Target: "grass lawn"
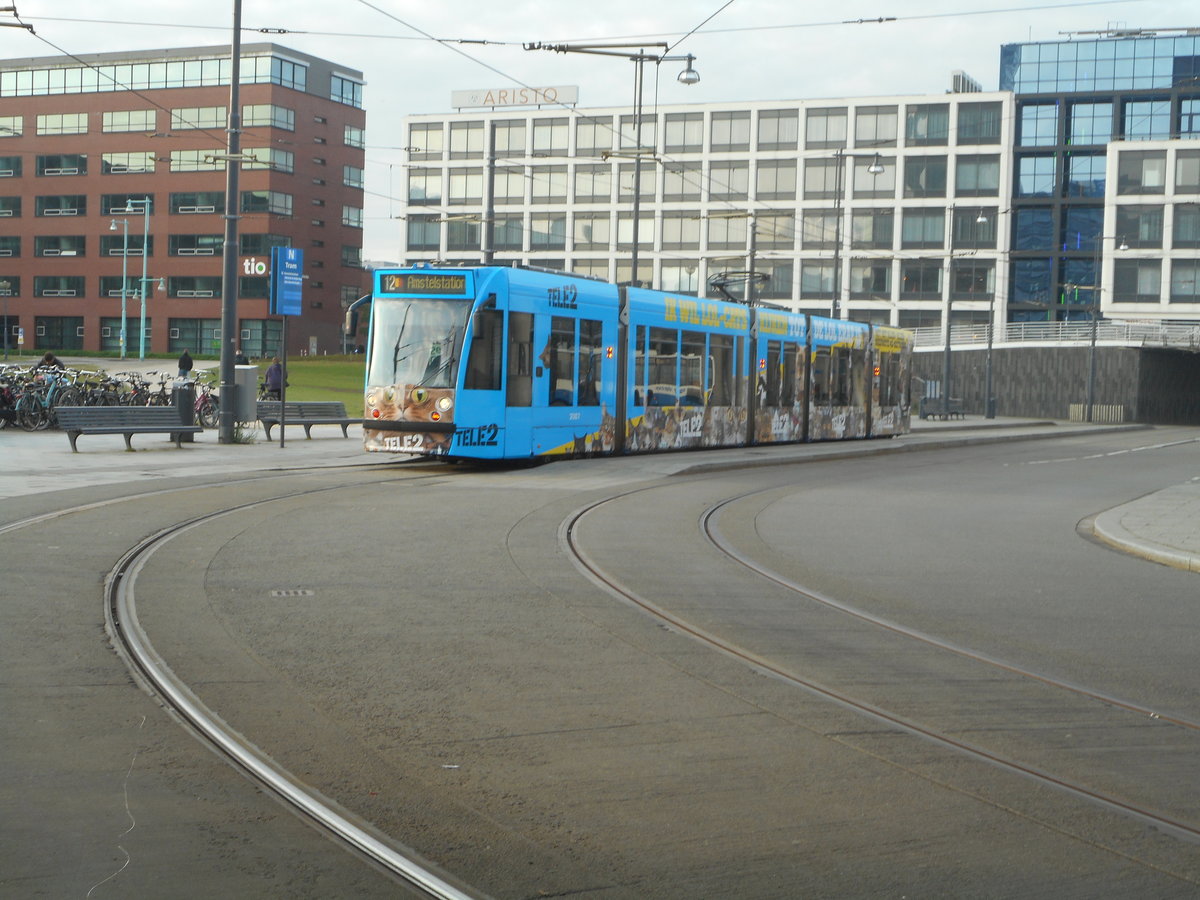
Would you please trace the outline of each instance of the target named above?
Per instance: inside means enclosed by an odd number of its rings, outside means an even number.
[[[287,363],[287,379],[289,383],[286,394],[288,401],[341,400],[351,416],[360,415],[363,405],[365,366],[365,356],[351,356],[291,357]],[[258,366],[261,380],[270,362],[260,362]]]

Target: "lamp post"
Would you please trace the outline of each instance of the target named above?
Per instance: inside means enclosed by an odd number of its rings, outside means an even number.
[[[658,65],[665,61],[686,61],[686,67],[676,78],[683,85],[694,85],[700,81],[699,73],[692,67],[695,57],[691,54],[670,56],[666,54],[670,45],[664,42],[650,43],[557,44],[525,43],[525,50],[545,50],[562,53],[577,53],[623,57],[635,63],[634,156],[633,207],[631,266],[630,283],[638,287],[640,195],[642,147],[643,74],[644,64],[649,61]],[[646,52],[647,46],[660,48],[663,52],[658,53]],[[627,52],[632,48],[637,48],[636,52]]]
[[[873,176],[879,176],[884,170],[879,153],[867,154],[848,153],[840,147],[835,153],[835,233],[833,287],[833,299],[831,307],[831,317],[836,319],[841,317],[841,292],[842,288],[841,267],[841,251],[844,231],[843,224],[847,204],[843,203],[845,193],[848,188],[844,178],[845,159],[872,158],[873,162],[867,167],[867,172]]]
[[[127,272],[128,246],[128,218],[122,218],[123,230],[121,305],[121,321],[119,339],[121,360],[126,358],[127,334],[127,283],[128,279]],[[118,219],[114,218],[110,224],[110,231],[116,231]]]
[[[6,280],[0,280],[0,295],[4,296],[3,319],[3,328],[4,332],[3,343],[3,357],[6,362],[9,357],[9,336],[10,328],[8,318],[8,300],[11,290],[11,283]]]
[[[1101,267],[1103,258],[1102,249],[1104,240],[1120,240],[1117,250],[1122,251],[1128,250],[1128,245],[1123,238],[1099,235],[1096,239],[1093,275],[1095,282],[1092,286],[1091,323],[1089,349],[1089,370],[1087,386],[1085,422],[1092,423],[1095,394],[1096,372],[1096,352],[1103,280]]]
[[[145,359],[146,293],[146,283],[149,279],[147,275],[147,267],[149,247],[149,217],[151,213],[151,199],[147,197],[140,200],[128,199],[125,209],[112,211],[123,214],[134,214],[138,211],[132,207],[136,204],[141,205],[144,224],[142,255],[142,269],[140,297],[139,359]],[[125,219],[125,239],[123,257],[122,312],[122,359],[125,355],[126,316],[125,303],[126,293],[125,278],[127,262],[128,242],[128,221]],[[116,218],[110,224],[110,230],[116,230]]]

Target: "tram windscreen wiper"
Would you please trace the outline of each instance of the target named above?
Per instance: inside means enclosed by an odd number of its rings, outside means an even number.
[[[406,328],[408,317],[412,307],[409,305],[405,309],[401,324],[397,334],[397,340],[394,348],[393,357],[393,367],[392,380],[394,381],[401,362],[407,359],[408,355],[401,357],[400,352],[407,349],[413,344],[409,343],[403,344],[401,343],[406,336]]]

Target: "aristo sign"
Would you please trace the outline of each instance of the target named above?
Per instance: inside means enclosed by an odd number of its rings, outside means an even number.
[[[549,87],[516,87],[455,91],[451,95],[451,106],[457,109],[487,107],[503,107],[557,105],[574,105],[578,103],[578,86],[553,86]]]

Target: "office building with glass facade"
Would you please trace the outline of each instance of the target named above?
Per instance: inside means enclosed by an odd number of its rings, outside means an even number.
[[[1138,32],[1112,33],[1101,38],[1006,45],[1001,50],[1000,88],[1014,93],[1016,108],[1009,320],[1084,319],[1098,310],[1106,317],[1194,321],[1200,319],[1196,255],[1200,239],[1200,35]]]
[[[361,295],[368,279],[361,267],[365,117],[360,72],[270,43],[243,45],[241,65],[241,157],[226,160],[230,69],[229,46],[0,61],[0,289],[8,347],[114,352],[141,353],[216,352],[220,332],[226,212],[239,216],[238,332],[243,350],[254,357],[279,352],[280,320],[269,318],[267,262],[274,245],[305,249],[304,309],[291,331],[296,349],[341,350],[342,306]],[[226,164],[241,166],[237,209],[226,210]]]

